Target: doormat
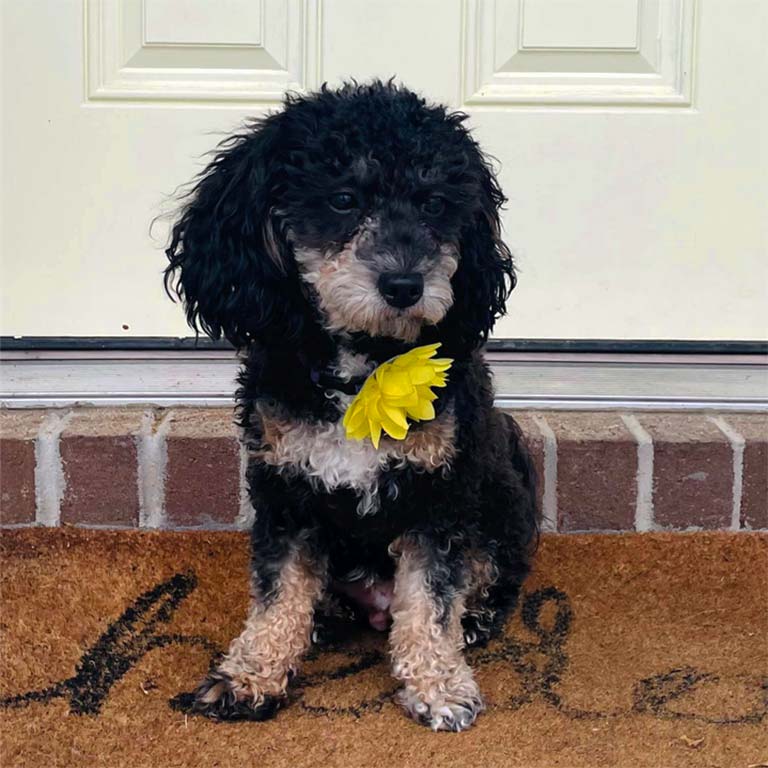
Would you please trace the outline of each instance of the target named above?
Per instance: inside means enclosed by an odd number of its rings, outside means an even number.
[[[435,733],[407,719],[392,700],[397,687],[388,673],[385,637],[359,628],[308,659],[292,689],[290,705],[269,722],[216,723],[187,713],[188,693],[241,628],[248,602],[248,542],[244,534],[218,532],[150,533],[66,529],[15,529],[2,533],[1,601],[0,762],[3,766],[260,766],[387,768],[394,766],[577,767],[586,766],[746,768],[768,764],[768,535],[713,533],[543,536],[534,570],[503,638],[468,654],[489,708],[465,733]]]

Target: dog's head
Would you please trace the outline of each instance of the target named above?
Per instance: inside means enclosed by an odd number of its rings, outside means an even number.
[[[487,337],[514,283],[513,259],[500,239],[499,208],[505,200],[482,152],[463,125],[464,115],[431,105],[407,89],[376,82],[287,99],[284,110],[259,121],[226,140],[192,189],[172,232],[165,283],[184,300],[190,324],[217,339],[222,333],[238,348],[265,337],[288,344],[298,342],[308,325],[319,325],[332,335],[359,334],[416,342],[427,328],[436,328],[431,338],[452,338],[455,344],[475,347]]]

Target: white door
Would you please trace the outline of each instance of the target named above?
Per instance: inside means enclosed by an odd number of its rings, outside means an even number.
[[[766,123],[768,3],[760,0],[405,0],[2,0],[2,334],[47,336],[189,336],[180,311],[165,298],[161,286],[163,226],[151,240],[148,227],[169,194],[201,168],[202,155],[246,116],[276,107],[284,89],[313,89],[324,81],[394,75],[424,94],[468,112],[482,145],[500,161],[502,184],[510,200],[505,220],[507,240],[519,259],[520,282],[497,338],[765,339],[768,298]]]

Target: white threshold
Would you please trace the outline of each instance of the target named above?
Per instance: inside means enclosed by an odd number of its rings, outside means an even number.
[[[498,405],[516,409],[564,409],[585,410],[604,409],[665,410],[715,409],[719,410],[768,411],[768,356],[740,355],[541,353],[492,353],[486,356],[494,374]],[[232,407],[238,363],[234,352],[213,350],[186,351],[4,351],[0,359],[0,406],[8,408],[41,408],[79,405],[100,406],[138,405]]]

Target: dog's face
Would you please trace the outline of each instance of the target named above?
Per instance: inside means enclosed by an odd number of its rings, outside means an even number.
[[[433,114],[412,96],[386,100],[375,122],[360,124],[372,106],[359,96],[338,100],[307,132],[303,121],[297,121],[295,145],[303,145],[302,153],[288,155],[284,185],[278,188],[273,215],[287,235],[301,276],[319,305],[327,328],[335,332],[363,332],[373,336],[389,336],[409,341],[417,339],[424,324],[436,325],[444,318],[454,299],[451,281],[460,261],[460,234],[476,214],[481,190],[467,172],[476,147],[442,114]]]
[[[450,233],[444,198],[430,191],[402,198],[384,181],[378,191],[346,183],[340,191],[329,193],[323,226],[328,236],[313,236],[316,222],[307,228],[299,215],[297,227],[290,229],[290,238],[301,277],[310,287],[322,312],[324,325],[333,332],[363,332],[373,336],[387,336],[408,341],[417,339],[424,324],[436,325],[445,315],[453,302],[451,279],[458,267],[459,255],[458,243]]]
[[[439,326],[455,310],[454,332],[468,334],[471,345],[486,335],[503,306],[513,274],[510,255],[499,239],[498,208],[504,199],[477,145],[462,124],[464,117],[430,105],[406,89],[375,83],[369,86],[350,86],[288,101],[284,111],[256,124],[251,132],[231,138],[201,178],[174,232],[168,274],[181,270],[177,289],[187,303],[188,316],[215,337],[221,330],[238,345],[245,344],[279,316],[284,334],[307,322],[307,305],[322,326],[333,335],[363,334],[416,342],[426,326]]]

